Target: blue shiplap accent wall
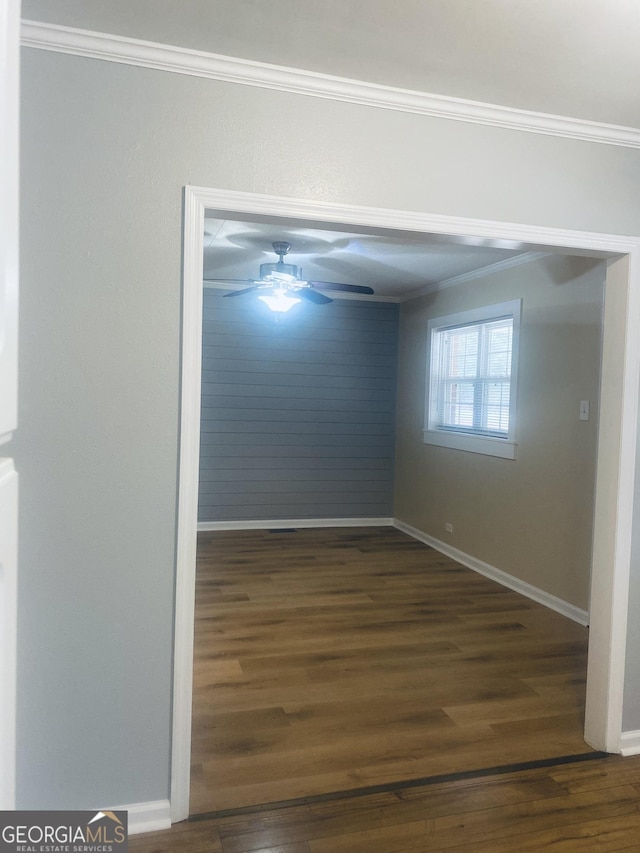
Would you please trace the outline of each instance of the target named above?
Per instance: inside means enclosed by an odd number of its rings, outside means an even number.
[[[398,305],[360,300],[337,300],[328,305],[298,304],[288,314],[276,315],[252,295],[224,299],[220,291],[204,288],[199,521],[210,521],[392,516],[394,426],[398,327]]]

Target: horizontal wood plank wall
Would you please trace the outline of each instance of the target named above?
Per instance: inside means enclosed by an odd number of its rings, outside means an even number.
[[[298,304],[287,314],[277,315],[253,296],[225,299],[219,290],[203,289],[203,354],[199,513],[200,522],[240,520],[392,516],[393,464],[398,318],[396,304],[339,299],[328,305]]]

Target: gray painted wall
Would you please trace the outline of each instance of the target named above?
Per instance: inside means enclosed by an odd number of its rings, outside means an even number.
[[[14,450],[21,477],[19,625],[18,795],[20,807],[78,808],[165,798],[169,791],[172,638],[178,446],[182,186],[188,184],[336,202],[627,234],[640,234],[640,151],[350,105],[25,48],[23,68],[20,428]],[[634,721],[640,716],[640,692],[628,697]]]
[[[410,301],[401,305],[395,516],[430,535],[585,611],[589,606],[601,346],[605,263],[592,259],[555,255]],[[423,443],[427,360],[426,328],[429,319],[510,300],[522,299],[516,415],[516,459],[510,460]],[[579,421],[579,400],[590,400],[590,421]],[[454,524],[452,534],[445,531],[446,522]]]
[[[390,517],[393,512],[393,471],[398,305],[339,299],[325,306],[301,302],[285,314],[276,315],[253,295],[226,299],[219,290],[203,289],[203,354],[199,505],[199,521],[317,518]]]

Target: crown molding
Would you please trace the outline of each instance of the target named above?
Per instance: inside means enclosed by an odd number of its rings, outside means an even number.
[[[640,148],[640,129],[583,120],[376,84],[303,70],[124,37],[34,21],[23,20],[21,42],[23,46],[233,83],[445,119],[625,147]]]
[[[533,251],[519,254],[485,266],[426,286],[412,292],[401,298],[402,302],[408,301],[417,298],[451,287],[466,283],[475,280],[546,257],[550,253]]]

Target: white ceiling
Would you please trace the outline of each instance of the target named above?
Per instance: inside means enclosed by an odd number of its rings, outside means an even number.
[[[640,128],[640,0],[364,0],[182,0],[22,0],[22,13],[25,18],[94,30],[409,89],[600,122]]]
[[[521,254],[527,248],[522,246],[491,245],[489,241],[445,238],[433,235],[385,232],[375,233],[309,228],[302,224],[239,221],[221,219],[209,214],[205,219],[204,278],[253,279],[258,277],[260,263],[278,261],[270,244],[274,241],[289,241],[293,246],[285,261],[300,266],[305,279],[332,281],[371,286],[377,298],[403,300],[417,295],[435,284]],[[227,291],[235,287],[220,284]]]

